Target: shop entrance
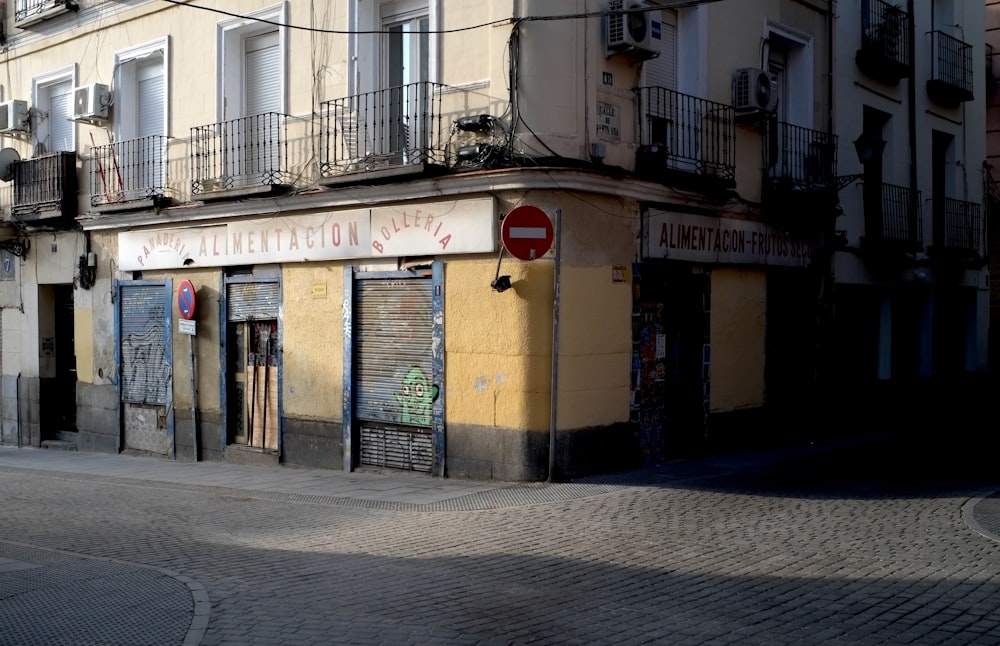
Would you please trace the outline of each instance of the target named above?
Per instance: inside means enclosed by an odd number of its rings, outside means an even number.
[[[705,436],[710,378],[709,318],[710,314],[710,276],[699,267],[676,263],[646,263],[634,265],[633,286],[633,304],[632,419],[638,426],[643,461],[647,465],[657,464],[668,458],[691,453],[700,445]]]
[[[360,464],[444,475],[443,408],[441,386],[443,379],[443,332],[441,286],[443,271],[439,262],[431,270],[418,272],[390,272],[354,275],[352,312],[353,364],[352,371],[353,419],[351,430],[358,451],[349,459]]]
[[[277,454],[280,450],[280,381],[279,376],[280,322],[279,315],[280,297],[280,282],[276,279],[263,279],[257,274],[249,273],[227,276],[226,293],[226,357],[227,445],[252,448],[262,452]]]

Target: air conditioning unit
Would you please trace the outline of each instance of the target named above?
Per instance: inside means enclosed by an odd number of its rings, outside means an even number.
[[[91,121],[96,120],[107,120],[109,116],[110,98],[110,93],[107,85],[95,83],[74,88],[74,119]]]
[[[650,5],[640,0],[610,0],[608,7],[607,29],[606,36],[608,54],[623,53],[644,58],[651,58],[659,55],[659,50],[653,45],[653,32],[650,15],[648,11]]]
[[[29,130],[30,126],[30,122],[28,109],[26,101],[21,100],[12,100],[0,103],[0,132],[4,133],[21,132],[25,132]]]
[[[778,102],[777,76],[758,68],[741,68],[734,72],[732,84],[732,93],[733,109],[738,112],[763,112],[772,113],[776,111]]]

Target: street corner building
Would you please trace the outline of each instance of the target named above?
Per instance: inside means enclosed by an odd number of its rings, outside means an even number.
[[[439,476],[531,482],[647,466],[727,445],[758,446],[793,435],[851,388],[889,398],[917,383],[985,371],[987,330],[985,88],[983,4],[965,0],[910,8],[886,2],[559,0],[353,0],[322,8],[290,1],[14,0],[4,7],[6,76],[0,107],[0,307],[0,443],[231,462],[409,470]]]

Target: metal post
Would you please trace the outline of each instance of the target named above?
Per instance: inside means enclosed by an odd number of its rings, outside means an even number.
[[[191,414],[192,412],[192,437],[195,462],[199,461],[199,446],[197,414],[197,402],[198,396],[196,370],[195,335],[189,335],[192,400]]]
[[[554,273],[553,322],[550,393],[550,416],[548,470],[548,481],[553,482],[556,460],[556,435],[557,413],[558,375],[560,287],[561,233],[561,209],[555,209],[555,227],[554,238],[555,250]]]

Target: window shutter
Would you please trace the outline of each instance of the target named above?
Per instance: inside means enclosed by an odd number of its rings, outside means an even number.
[[[660,40],[653,39],[652,43],[659,53],[658,57],[649,60],[644,63],[644,85],[648,87],[661,87],[669,89],[676,89],[676,19],[672,10],[650,13],[653,20],[660,22]]]
[[[140,65],[137,71],[137,129],[136,136],[141,137],[164,134],[164,81],[162,59],[158,57],[154,61],[150,61]]]
[[[51,87],[49,102],[49,152],[64,151],[74,151],[73,135],[75,123],[71,120],[73,116],[73,89],[70,82]]]
[[[264,113],[281,111],[281,60],[278,41],[278,32],[275,31],[245,39],[245,117]]]

